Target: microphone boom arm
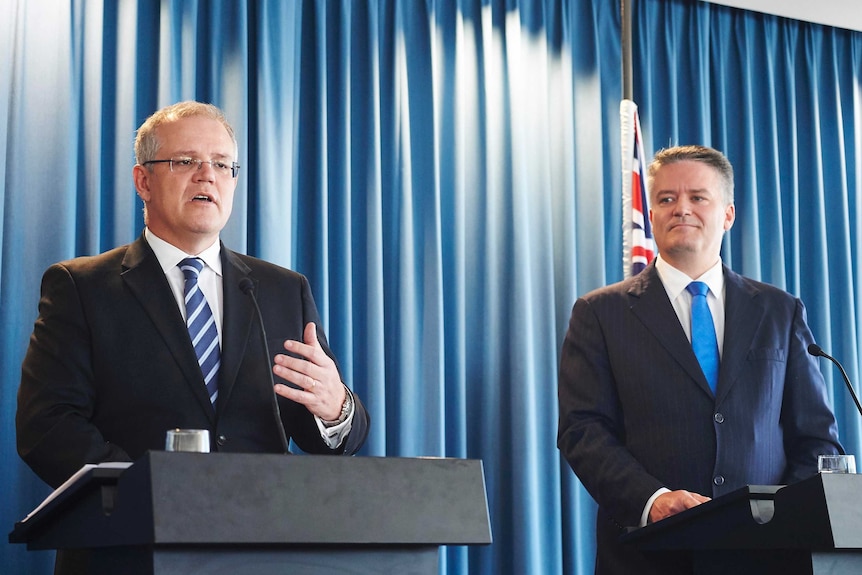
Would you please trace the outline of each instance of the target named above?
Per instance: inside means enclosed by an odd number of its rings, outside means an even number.
[[[818,345],[813,343],[808,346],[808,353],[813,356],[817,356],[826,358],[838,367],[848,390],[855,403],[858,411],[862,416],[862,406],[854,390],[847,374],[841,363],[837,360],[823,351]]]
[[[274,382],[267,339],[262,316],[254,291],[254,286],[253,281],[244,276],[238,285],[245,294],[249,295],[256,311],[257,321],[265,355],[265,362],[269,376],[272,401],[272,409],[274,418],[278,429],[284,454],[290,454],[289,445],[280,412],[277,395],[274,391]]]

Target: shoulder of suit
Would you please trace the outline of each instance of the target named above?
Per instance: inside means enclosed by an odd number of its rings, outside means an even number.
[[[746,294],[752,298],[764,298],[779,302],[788,302],[797,300],[799,298],[781,288],[774,285],[751,278],[726,269],[725,272],[725,290],[729,294],[736,289],[741,289]]]
[[[124,260],[131,244],[126,244],[96,255],[90,255],[80,256],[54,263],[47,269],[60,268],[67,270],[70,274],[89,273],[104,271],[116,271]]]
[[[618,282],[595,289],[580,297],[580,299],[590,302],[616,298],[627,298],[633,296],[638,297],[645,291],[655,282],[659,282],[657,274],[652,266],[635,276],[630,277]]]
[[[258,276],[280,276],[286,278],[299,279],[304,276],[298,272],[262,259],[223,248],[227,261],[230,262],[231,258],[235,258],[250,270],[251,275]]]

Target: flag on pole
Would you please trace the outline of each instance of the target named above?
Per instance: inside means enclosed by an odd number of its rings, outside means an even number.
[[[631,100],[623,99],[620,106],[621,124],[623,223],[623,268],[624,278],[635,275],[644,269],[655,256],[656,250],[648,215],[648,200],[645,185],[644,161],[646,161],[642,143],[641,130],[636,104]]]

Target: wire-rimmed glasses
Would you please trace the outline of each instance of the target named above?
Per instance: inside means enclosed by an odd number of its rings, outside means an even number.
[[[237,177],[240,165],[235,162],[228,162],[221,160],[203,160],[195,158],[182,156],[184,157],[174,157],[169,159],[153,160],[143,162],[143,165],[162,163],[168,163],[172,172],[177,173],[187,173],[199,171],[203,164],[209,164],[212,168],[219,176],[235,178]]]

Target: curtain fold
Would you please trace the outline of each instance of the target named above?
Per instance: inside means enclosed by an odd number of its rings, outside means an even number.
[[[242,166],[232,219],[221,235],[227,245],[307,274],[345,381],[364,399],[373,419],[365,456],[476,458],[483,460],[494,545],[443,550],[440,573],[501,575],[593,573],[595,505],[556,450],[558,353],[576,296],[623,278],[619,106],[621,97],[619,4],[605,0],[217,0],[11,1],[0,27],[0,145],[0,317],[4,329],[0,350],[0,458],[7,495],[0,503],[0,522],[10,530],[48,491],[18,459],[14,444],[14,413],[20,366],[36,313],[41,272],[54,261],[99,252],[133,240],[142,231],[142,208],[131,181],[133,131],[156,108],[183,99],[209,100],[223,108],[237,130]],[[862,198],[862,34],[699,2],[676,0],[634,1],[634,99],[639,104],[646,153],[674,144],[700,143],[724,150],[736,168],[737,221],[724,243],[723,258],[734,270],[786,289],[804,299],[817,343],[842,361],[857,386],[860,374]],[[862,440],[859,417],[837,370],[823,362],[845,447],[858,455]],[[1,544],[0,563],[14,573],[51,573],[52,554]]]

